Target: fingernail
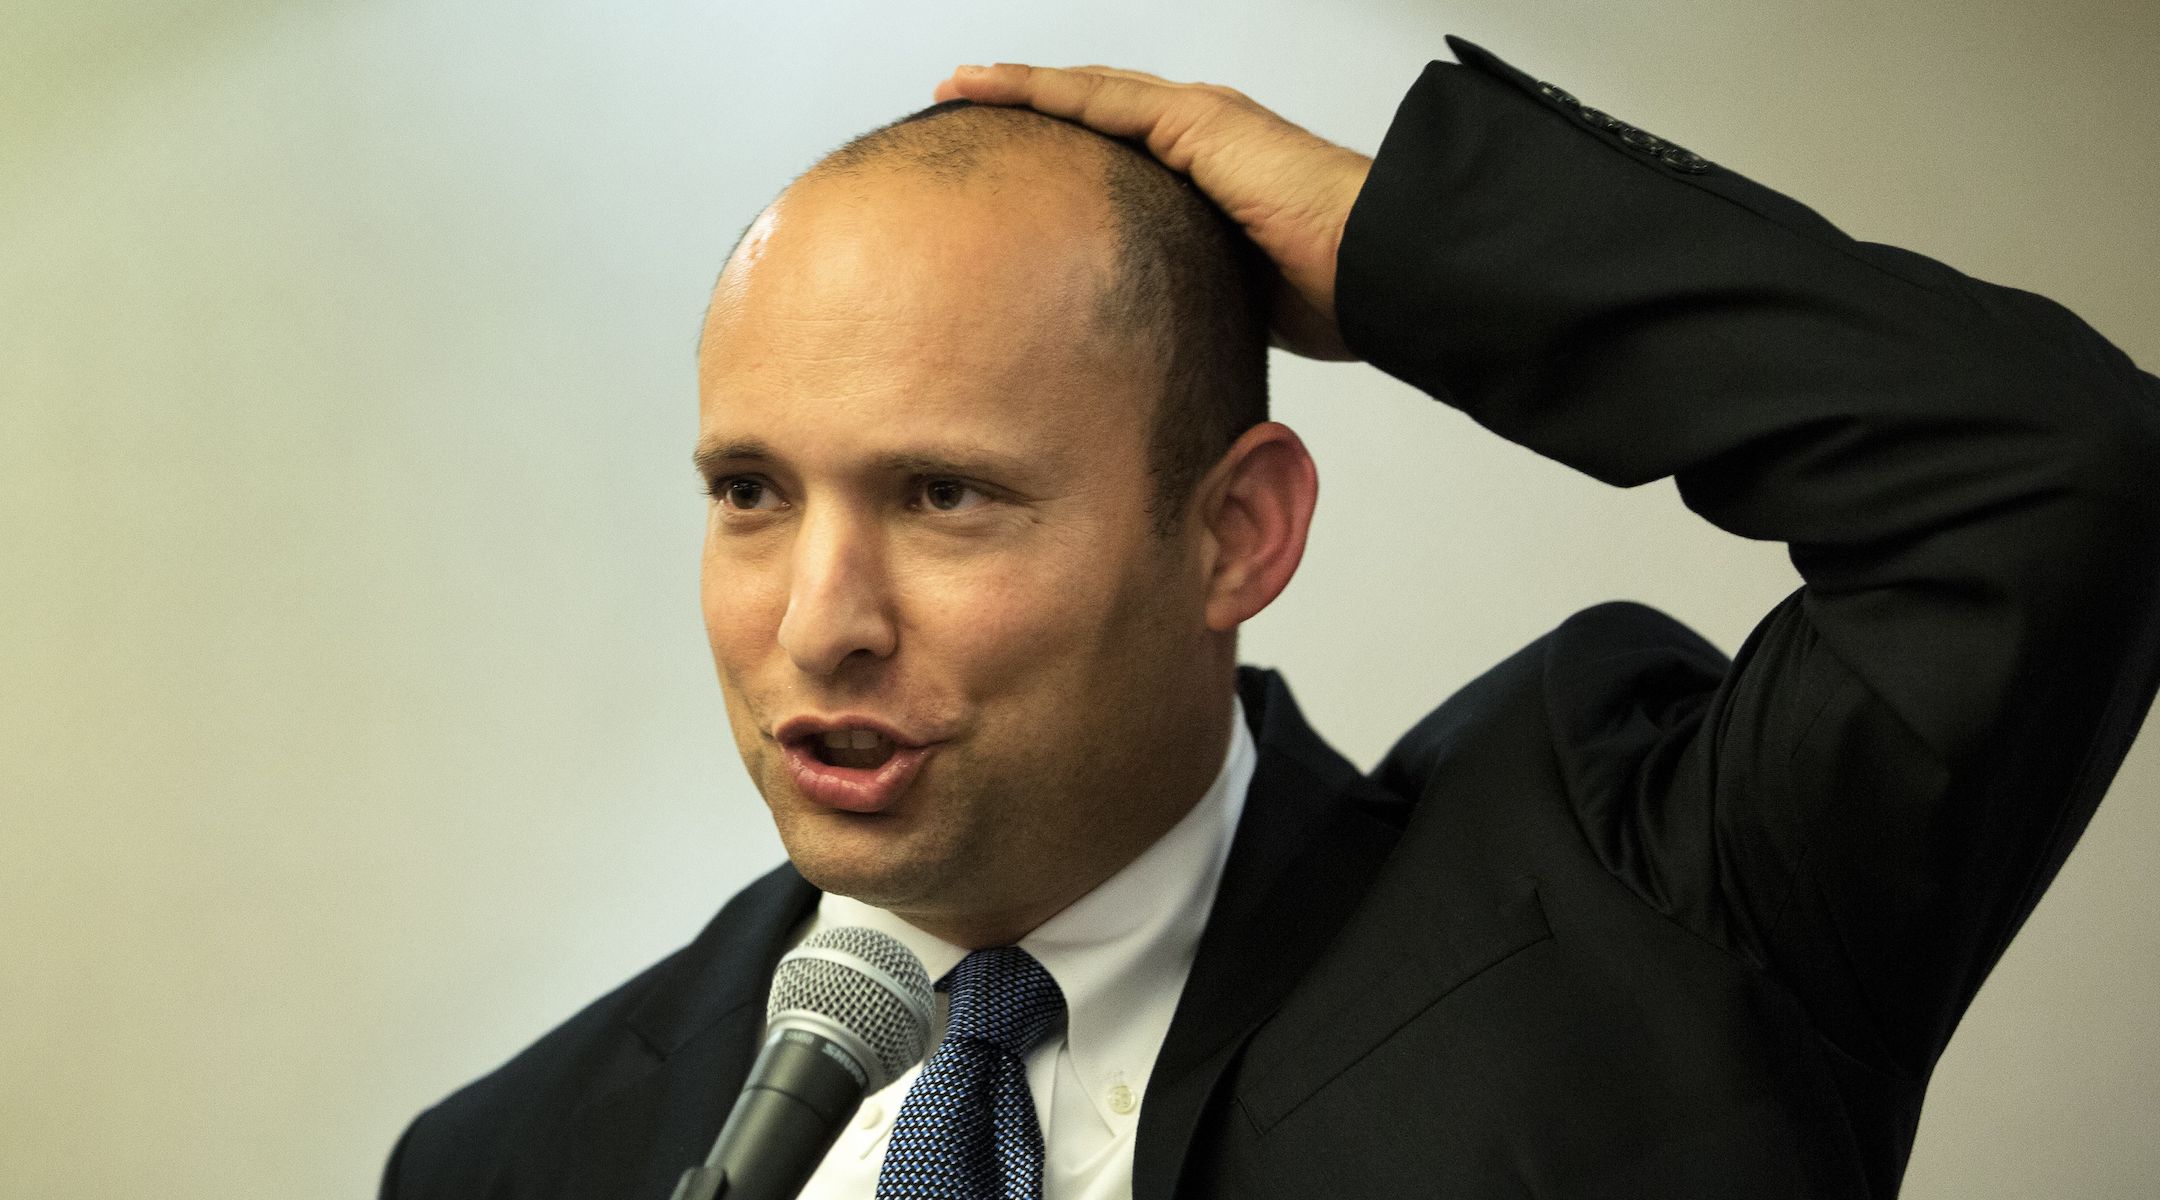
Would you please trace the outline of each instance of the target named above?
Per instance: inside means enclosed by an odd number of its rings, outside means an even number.
[[[957,66],[955,70],[955,75],[976,75],[985,72],[987,67],[970,64]]]

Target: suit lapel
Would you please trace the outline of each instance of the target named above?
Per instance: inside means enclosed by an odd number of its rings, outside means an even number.
[[[1134,1200],[1168,1200],[1175,1190],[1196,1130],[1223,1073],[1247,1038],[1282,1002],[1358,904],[1396,842],[1406,801],[1364,779],[1306,725],[1280,676],[1247,668],[1240,671],[1240,694],[1256,730],[1258,763],[1207,928],[1148,1086],[1135,1148]]]
[[[653,988],[625,1015],[624,1024],[647,1052],[638,1066],[600,1085],[573,1118],[554,1173],[562,1196],[665,1197],[684,1168],[702,1161],[742,1086],[755,1055],[773,965],[815,907],[819,892],[785,863],[736,895],[691,944],[662,967]]]

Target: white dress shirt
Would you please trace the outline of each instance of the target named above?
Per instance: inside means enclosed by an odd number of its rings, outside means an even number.
[[[1182,820],[1117,873],[1017,943],[1041,963],[1064,992],[1067,1023],[1027,1055],[1027,1077],[1045,1142],[1044,1200],[1130,1200],[1134,1138],[1149,1076],[1185,984],[1253,774],[1256,754],[1240,703],[1234,702],[1231,738],[1222,768],[1206,793]],[[919,1072],[918,1066],[867,1098],[801,1193],[802,1200],[866,1200],[873,1197],[894,1118]],[[889,933],[917,954],[934,982],[959,962],[966,950],[933,937],[886,911],[828,892],[802,936],[836,926],[864,926]],[[937,994],[932,1033],[943,1037],[945,996]]]

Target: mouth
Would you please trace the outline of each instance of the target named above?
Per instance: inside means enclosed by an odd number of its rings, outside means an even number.
[[[877,813],[892,808],[909,786],[935,745],[915,742],[876,720],[843,716],[839,718],[795,718],[781,724],[775,732],[788,768],[800,792],[810,801],[829,808],[856,813]]]
[[[824,765],[854,769],[876,769],[889,761],[898,748],[897,743],[877,730],[861,728],[831,730],[817,735],[804,743],[805,749]]]

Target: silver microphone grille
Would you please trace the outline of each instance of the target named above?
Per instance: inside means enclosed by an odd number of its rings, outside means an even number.
[[[817,1014],[851,1032],[878,1061],[862,1064],[873,1076],[868,1090],[875,1091],[923,1059],[927,1049],[932,991],[925,969],[915,955],[890,935],[863,927],[843,926],[820,931],[784,956],[776,966],[768,1007],[768,1023],[791,1011]]]

